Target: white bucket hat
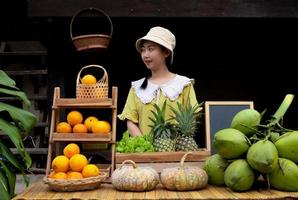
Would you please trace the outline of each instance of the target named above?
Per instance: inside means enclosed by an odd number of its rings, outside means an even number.
[[[146,40],[154,42],[161,45],[171,51],[171,64],[173,61],[173,56],[174,52],[173,51],[175,47],[176,43],[176,40],[174,34],[172,34],[168,29],[161,27],[157,26],[152,28],[151,28],[147,34],[143,37],[138,39],[136,42],[136,48],[138,52],[141,52],[141,42],[142,40]]]

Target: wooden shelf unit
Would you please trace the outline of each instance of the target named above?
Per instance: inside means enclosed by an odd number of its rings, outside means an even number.
[[[60,144],[62,142],[70,142],[93,143],[98,143],[109,144],[108,150],[111,152],[111,161],[110,165],[100,165],[103,166],[109,166],[106,168],[110,171],[110,175],[114,171],[116,166],[115,159],[116,131],[117,111],[117,107],[118,87],[112,87],[112,98],[94,99],[87,99],[65,98],[60,97],[60,88],[56,87],[54,90],[52,112],[51,120],[49,141],[48,152],[47,164],[46,169],[46,175],[50,173],[51,166],[51,162],[53,159],[54,144],[56,154],[61,151]],[[89,133],[85,134],[67,133],[59,133],[55,132],[56,126],[60,121],[60,112],[64,109],[112,109],[111,124],[111,132],[108,134],[97,134]],[[101,151],[100,147],[97,151]]]

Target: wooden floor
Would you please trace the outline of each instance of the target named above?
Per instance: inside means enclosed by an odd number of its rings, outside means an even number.
[[[47,185],[40,180],[36,182],[31,184],[25,191],[13,198],[13,200],[44,200],[49,199],[58,200],[68,200],[73,199],[80,200],[87,199],[94,200],[99,199],[103,200],[118,199],[140,199],[145,200],[152,199],[156,200],[167,199],[214,199],[221,199],[219,200],[228,199],[294,199],[298,198],[298,192],[284,192],[273,190],[269,191],[265,189],[253,190],[248,192],[244,192],[240,193],[234,192],[224,187],[220,187],[208,186],[202,190],[185,192],[167,191],[160,184],[156,189],[152,191],[146,192],[125,192],[114,190],[111,184],[102,184],[98,189],[89,191],[75,192],[58,192],[50,191]]]

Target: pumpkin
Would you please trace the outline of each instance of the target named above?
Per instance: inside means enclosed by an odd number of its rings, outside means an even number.
[[[160,176],[161,182],[164,187],[169,190],[176,190],[183,191],[200,189],[206,186],[208,181],[208,176],[204,169],[203,171],[200,167],[192,166],[184,166],[184,162],[187,156],[187,155],[191,154],[191,152],[187,152],[189,153],[184,154],[180,162],[180,166],[176,167],[169,168],[163,169]]]
[[[126,160],[124,161],[123,161],[120,167],[115,170],[112,174],[112,184],[116,189],[126,191],[147,191],[152,190],[156,187],[159,182],[159,176],[156,170],[150,167],[137,167],[136,163],[134,161],[130,160]],[[129,163],[133,165],[126,165],[124,164]]]

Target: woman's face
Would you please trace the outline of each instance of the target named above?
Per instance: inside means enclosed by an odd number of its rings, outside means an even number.
[[[162,48],[159,44],[149,41],[144,41],[141,48],[141,57],[144,63],[147,67],[148,69],[153,70],[157,69],[163,66],[165,66],[165,63],[166,57],[170,55],[170,51],[164,48]]]

